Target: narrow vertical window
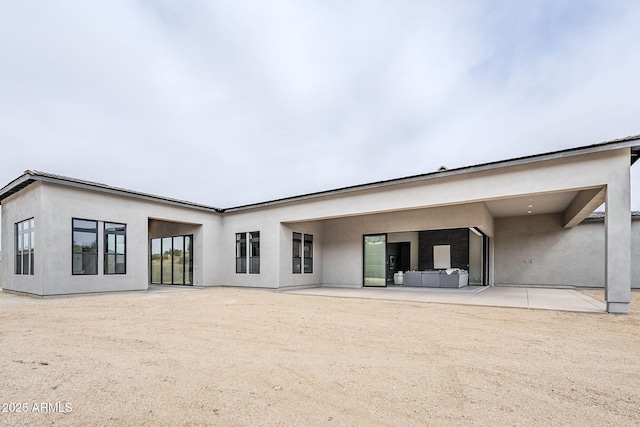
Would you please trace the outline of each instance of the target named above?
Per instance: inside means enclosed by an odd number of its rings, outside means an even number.
[[[246,273],[246,262],[247,250],[246,233],[236,233],[236,273]]]
[[[72,261],[72,275],[97,275],[98,253],[98,230],[97,221],[77,219],[72,219],[73,238]]]
[[[105,247],[104,254],[104,274],[126,274],[126,224],[110,223],[104,223],[104,243]]]
[[[303,249],[304,255],[304,273],[313,273],[313,235],[304,234],[304,245]]]
[[[249,258],[250,263],[249,268],[249,274],[260,274],[260,232],[249,232],[249,241],[250,245]]]
[[[173,254],[172,237],[165,237],[161,239],[162,249],[161,269],[162,271],[161,284],[171,284],[173,275]]]
[[[293,274],[298,274],[302,273],[302,234],[294,232],[293,235],[293,261],[292,270]]]
[[[172,284],[184,284],[184,269],[185,265],[184,260],[184,236],[177,236],[173,238],[173,254],[172,258],[173,262],[173,275]]]
[[[151,267],[151,284],[162,284],[162,246],[160,238],[155,238],[151,240],[151,246],[150,250],[151,254],[151,261],[150,259]]]
[[[193,268],[192,245],[192,236],[187,234],[184,238],[184,256],[185,276],[184,285],[193,285]]]
[[[34,275],[34,240],[35,234],[34,225],[35,223],[33,218],[17,223],[15,228],[16,232],[16,254],[15,273],[19,275]]]

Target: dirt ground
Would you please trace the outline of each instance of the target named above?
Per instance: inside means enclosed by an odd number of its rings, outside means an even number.
[[[631,315],[586,314],[550,311],[306,296],[255,290],[219,288],[201,290],[169,288],[150,292],[40,299],[0,293],[0,410],[0,425],[285,425],[525,425],[640,425],[640,294],[634,293]]]

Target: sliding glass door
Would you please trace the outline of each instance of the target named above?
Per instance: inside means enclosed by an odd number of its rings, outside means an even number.
[[[373,235],[365,235],[363,239],[363,286],[382,287],[386,286],[386,244],[387,238],[386,234],[377,234]]]
[[[186,235],[184,236],[167,237],[152,239],[150,245],[150,282],[154,284],[193,285],[192,235]]]

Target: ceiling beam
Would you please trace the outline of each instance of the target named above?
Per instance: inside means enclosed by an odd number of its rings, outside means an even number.
[[[571,228],[579,224],[586,218],[596,209],[605,202],[606,187],[603,186],[599,188],[583,190],[579,191],[567,208],[564,213],[564,217],[563,224],[564,228]]]

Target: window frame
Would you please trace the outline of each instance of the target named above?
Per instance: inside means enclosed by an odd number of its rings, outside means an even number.
[[[25,220],[15,223],[15,256],[14,273],[17,275],[27,275],[31,276],[35,275],[34,259],[35,257],[35,217],[32,217]],[[25,236],[27,240],[27,246],[25,249]],[[25,270],[25,256],[27,267]]]
[[[194,286],[194,259],[193,250],[194,234],[157,237],[149,239],[149,283],[153,285],[167,285],[190,286]],[[160,255],[157,274],[158,280],[154,280],[153,255]],[[175,280],[176,276],[176,265],[182,269],[181,275],[182,279],[181,283]],[[165,253],[169,252],[170,258],[170,264],[168,270],[165,270]],[[180,250],[182,259],[181,263],[175,263],[175,258],[176,250]],[[158,242],[160,253],[154,254],[153,247],[154,242]],[[175,246],[176,239],[182,239],[182,244],[179,248]],[[165,242],[170,243],[170,248],[166,247]],[[167,273],[169,280],[165,280],[165,273]]]
[[[303,239],[303,234],[298,232],[292,232],[292,274],[302,274],[303,272],[302,264],[303,246],[302,247]]]
[[[250,232],[243,232],[235,233],[236,239],[235,252],[236,258],[236,274],[260,274],[260,231],[252,231]]]
[[[260,274],[260,233],[258,230],[253,232],[248,232],[247,235],[248,246],[249,274]]]
[[[304,234],[302,242],[303,246],[302,252],[303,258],[303,274],[313,274],[313,235],[309,234]]]
[[[72,220],[72,231],[71,235],[72,253],[72,275],[75,276],[98,275],[99,268],[98,264],[99,254],[99,221],[85,218],[74,218]],[[77,252],[75,246],[75,235],[76,231],[86,233],[95,233],[95,252],[85,252],[83,251]],[[80,272],[76,272],[74,268],[74,262],[76,255],[80,255],[83,262],[85,253],[87,255],[94,255],[95,263],[95,272],[93,273]],[[95,232],[93,229],[81,227],[76,227],[75,221],[83,221],[95,223]]]
[[[108,221],[103,221],[103,232],[104,240],[103,244],[104,248],[103,256],[104,260],[103,265],[103,275],[125,275],[127,270],[127,258],[126,254],[127,240],[126,234],[127,224]],[[115,235],[114,247],[115,245],[114,252],[110,253],[109,250],[109,235]],[[118,236],[123,236],[124,240],[123,245],[123,253],[118,253]],[[114,272],[109,272],[108,270],[110,257],[114,259]],[[122,271],[118,272],[118,257],[123,257],[123,267]],[[116,230],[112,232],[108,231],[108,225],[124,228],[122,231]]]
[[[247,274],[247,237],[246,233],[236,233],[236,242],[235,246],[236,256],[236,274]]]

